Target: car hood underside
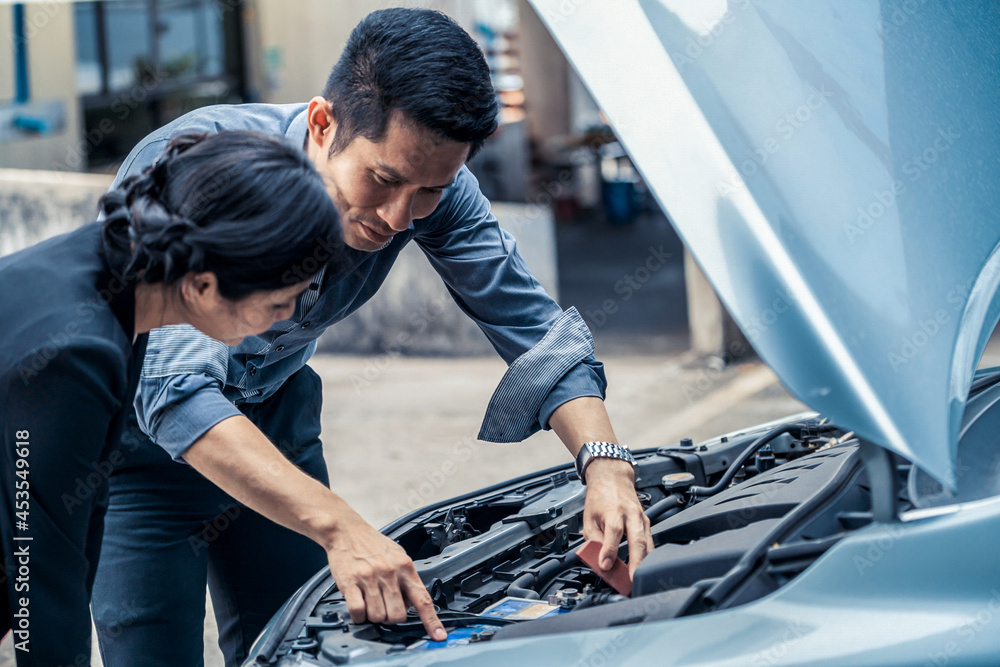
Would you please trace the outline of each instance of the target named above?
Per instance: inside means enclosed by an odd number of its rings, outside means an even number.
[[[586,84],[681,236],[752,345],[798,399],[869,440],[912,460],[945,485],[953,488],[959,428],[972,374],[1000,314],[996,288],[1000,282],[1000,170],[996,92],[1000,87],[1000,6],[990,2],[917,3],[906,0],[804,3],[787,0],[623,0],[614,4],[530,0]]]

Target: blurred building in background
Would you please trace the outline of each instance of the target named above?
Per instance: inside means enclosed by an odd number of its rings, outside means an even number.
[[[496,209],[502,225],[513,231],[534,272],[563,306],[577,305],[601,344],[639,350],[673,348],[691,341],[705,353],[725,349],[725,314],[691,262],[686,272],[698,298],[691,321],[710,321],[709,336],[689,336],[683,248],[595,104],[526,0],[339,0],[97,0],[0,5],[0,32],[12,38],[0,51],[0,246],[5,251],[91,219],[96,199],[131,148],[146,134],[193,109],[209,104],[254,102],[277,103],[305,102],[319,93],[352,28],[371,10],[400,5],[438,9],[455,18],[483,46],[503,108],[501,126],[470,166],[490,201],[506,203]],[[415,248],[410,250],[374,302],[328,334],[325,349],[366,353],[479,353],[489,351],[484,338],[456,308]],[[436,335],[410,336],[405,350],[393,346],[403,322],[398,312],[435,309]],[[88,173],[93,176],[26,175],[5,169]]]
[[[330,2],[326,0],[100,0],[71,2],[31,2],[0,7],[0,32],[9,35],[14,48],[0,49],[0,167],[71,171],[112,172],[136,142],[153,130],[195,108],[209,104],[255,102],[279,103],[302,102],[319,93],[353,26],[371,10],[401,4],[381,1]],[[515,0],[480,2],[447,0],[404,3],[442,10],[458,20],[483,46],[495,75],[495,82],[504,105],[503,124],[517,126],[525,121],[525,95],[520,52],[520,6]],[[525,185],[512,180],[507,169],[486,179],[514,192],[501,194],[501,199],[524,199]],[[512,147],[524,143],[524,130],[504,131],[496,139]],[[538,21],[533,27],[549,39]],[[519,175],[526,180],[526,159]]]

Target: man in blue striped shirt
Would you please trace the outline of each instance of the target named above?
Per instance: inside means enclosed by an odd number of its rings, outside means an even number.
[[[475,42],[451,19],[433,11],[396,9],[372,13],[356,27],[321,96],[306,104],[219,106],[194,111],[147,137],[129,155],[118,174],[117,182],[153,163],[171,136],[183,130],[251,129],[283,136],[305,149],[325,179],[342,219],[347,247],[333,259],[323,250],[289,281],[311,278],[311,286],[298,300],[293,317],[229,349],[187,327],[168,327],[151,333],[136,405],[136,419],[122,442],[125,462],[113,472],[103,551],[93,597],[94,618],[107,664],[125,664],[142,655],[148,664],[197,664],[201,659],[205,582],[211,589],[227,664],[239,663],[263,625],[291,593],[327,562],[356,622],[402,622],[408,604],[415,606],[432,638],[445,634],[428,595],[404,550],[373,528],[331,491],[319,438],[321,389],[318,377],[306,364],[322,331],[357,309],[375,293],[406,242],[419,245],[460,306],[475,321],[510,367],[487,408],[480,439],[516,443],[541,428],[553,428],[574,457],[588,443],[597,442],[586,471],[585,535],[604,542],[601,558],[609,568],[623,536],[628,538],[632,570],[652,546],[649,523],[635,494],[633,466],[614,455],[617,441],[602,401],[606,385],[602,365],[594,358],[591,334],[574,308],[564,313],[529,273],[510,235],[501,229],[465,163],[496,128],[498,108],[485,59]]]

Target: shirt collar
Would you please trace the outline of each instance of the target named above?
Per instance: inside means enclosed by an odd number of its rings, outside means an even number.
[[[308,105],[302,111],[293,118],[285,132],[285,137],[290,141],[298,148],[304,150],[307,136],[308,126],[307,121]]]

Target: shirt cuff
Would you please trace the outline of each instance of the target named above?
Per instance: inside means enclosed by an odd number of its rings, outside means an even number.
[[[135,402],[136,415],[141,429],[149,436],[152,441],[169,453],[174,460],[183,461],[182,456],[192,445],[210,429],[225,419],[242,414],[220,391],[214,378],[201,374],[151,378],[142,378]],[[151,404],[157,406],[155,410],[145,410],[143,406],[143,395],[151,398]]]
[[[585,359],[562,377],[542,403],[538,415],[539,423],[542,429],[548,430],[550,417],[562,404],[574,399],[586,396],[604,399],[607,384],[603,364],[591,356]]]
[[[539,430],[559,404],[578,396],[571,395],[574,385],[584,376],[570,375],[573,379],[566,387],[567,393],[552,397],[558,404],[547,401],[557,384],[594,351],[593,337],[576,308],[570,308],[555,320],[543,338],[533,347],[514,360],[501,380],[491,399],[478,437],[485,441],[502,443],[519,442]],[[542,404],[553,404],[542,422],[538,421]],[[603,387],[592,386],[581,395],[603,394]],[[602,367],[596,373],[603,377]]]

